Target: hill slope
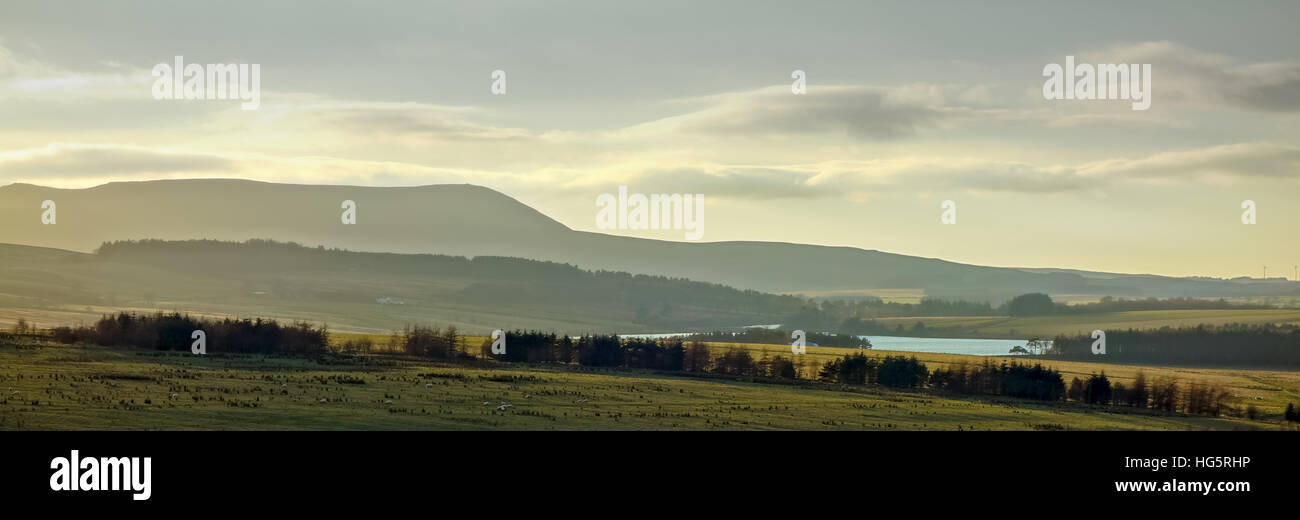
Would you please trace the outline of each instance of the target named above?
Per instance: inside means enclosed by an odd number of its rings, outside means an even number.
[[[999,302],[1020,293],[1085,294],[1139,297],[1235,297],[1300,294],[1300,284],[1278,280],[1230,281],[1058,270],[983,267],[862,249],[769,242],[672,242],[575,231],[499,192],[471,185],[441,185],[399,188],[275,184],[240,180],[208,179],[113,183],[77,191],[16,184],[0,188],[0,242],[90,251],[105,241],[131,239],[194,239],[241,240],[263,238],[363,251],[509,256],[569,263],[588,269],[607,269],[687,278],[770,292],[887,288],[921,288],[929,296]],[[341,202],[353,199],[358,205],[358,224],[347,226],[340,224]],[[48,199],[58,203],[58,224],[41,225],[41,202]]]
[[[804,312],[804,301],[796,297],[739,290],[715,284],[616,272],[590,272],[568,265],[512,258],[351,252],[262,241],[243,243],[208,241],[151,241],[106,244],[97,255],[28,246],[0,245],[0,312],[5,317],[25,317],[43,327],[93,321],[102,313],[120,309],[150,311],[157,309],[326,322],[336,331],[387,332],[412,324],[454,325],[480,335],[496,328],[533,328],[571,333],[703,330],[782,322]]]

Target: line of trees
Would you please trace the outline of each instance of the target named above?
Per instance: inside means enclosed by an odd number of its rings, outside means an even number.
[[[305,322],[283,325],[274,320],[262,319],[204,318],[178,313],[135,314],[123,312],[115,315],[104,315],[93,326],[57,327],[50,332],[54,340],[66,344],[82,342],[106,346],[130,346],[164,350],[190,350],[193,341],[192,334],[196,329],[204,332],[207,351],[211,353],[257,353],[320,354],[329,350],[328,332],[324,326],[317,327]]]
[[[396,345],[400,347],[400,351],[408,355],[444,360],[468,357],[462,349],[463,343],[463,337],[459,333],[455,326],[450,326],[445,330],[439,328],[415,325],[405,327],[400,333],[394,333],[390,340],[390,345]],[[344,350],[348,350],[346,343]]]
[[[1160,299],[1152,297],[1141,299],[1116,298],[1106,295],[1097,302],[1070,305],[1062,304],[1057,304],[1057,312],[1063,314],[1158,310],[1208,310],[1245,309],[1267,309],[1276,307],[1263,304],[1233,303],[1221,298],[1216,300],[1178,297]]]
[[[828,299],[819,304],[820,310],[832,316],[842,319],[848,317],[861,318],[908,317],[915,316],[987,316],[996,315],[1000,312],[988,302],[976,302],[935,298],[922,298],[918,303],[886,302],[877,297],[860,297],[852,300]]]
[[[1173,378],[1159,378],[1149,383],[1146,375],[1140,372],[1130,386],[1120,382],[1112,383],[1103,371],[1101,374],[1091,374],[1086,382],[1077,377],[1070,383],[1069,398],[1086,403],[1107,406],[1153,409],[1169,412],[1183,412],[1216,417],[1226,415],[1240,415],[1243,410],[1236,407],[1236,399],[1225,387],[1201,381],[1191,381],[1184,390]]]
[[[876,384],[897,388],[919,388],[925,385],[930,375],[927,367],[914,357],[909,358],[901,356],[887,356],[883,358],[869,357],[859,352],[825,363],[818,374],[818,378],[823,381],[845,384]]]
[[[1252,365],[1274,367],[1300,367],[1300,329],[1292,325],[1254,324],[1230,324],[1219,326],[1202,325],[1195,327],[1173,328],[1168,327],[1152,330],[1118,330],[1106,331],[1106,360],[1114,362],[1204,364],[1237,366]],[[1065,359],[1092,359],[1091,346],[1094,340],[1090,335],[1079,334],[1075,336],[1057,336],[1045,355]]]
[[[1097,405],[1127,407],[1212,416],[1240,415],[1242,411],[1236,405],[1236,398],[1221,385],[1192,380],[1184,390],[1173,378],[1159,378],[1149,383],[1141,371],[1130,385],[1111,381],[1104,373],[1092,374],[1085,380],[1074,378],[1067,393],[1069,399]]]
[[[1000,305],[994,306],[986,302],[924,298],[917,304],[884,301],[876,297],[860,298],[853,301],[829,300],[822,302],[819,307],[821,311],[840,320],[863,321],[878,318],[942,316],[1036,316],[1056,314],[1075,314],[1154,310],[1178,310],[1267,309],[1276,307],[1264,304],[1235,303],[1222,299],[1206,299],[1182,297],[1133,299],[1105,296],[1096,302],[1073,304],[1053,301],[1049,295],[1042,293],[1026,293],[1015,297]]]
[[[748,349],[732,347],[717,355],[707,344],[698,340],[687,343],[678,337],[657,339],[641,338],[620,338],[616,335],[593,334],[576,337],[536,331],[515,330],[506,333],[506,353],[498,355],[492,352],[492,338],[485,339],[479,348],[479,357],[509,362],[576,364],[590,367],[643,369],[676,372],[701,373],[746,377],[797,379],[804,371],[791,360],[782,356],[754,358]]]
[[[997,366],[986,359],[982,364],[972,366],[965,363],[952,364],[945,369],[936,369],[930,376],[930,386],[936,389],[959,393],[987,395],[1000,395],[1021,398],[1050,401],[1056,401],[1064,398],[1066,390],[1063,378],[1058,371],[1044,367],[1040,364],[1029,365],[1016,362],[1004,362]]]
[[[1014,297],[998,309],[1001,313],[1011,316],[1039,316],[1057,314],[1078,314],[1135,311],[1164,310],[1214,310],[1237,309],[1267,309],[1275,307],[1269,305],[1241,303],[1232,303],[1222,298],[1215,300],[1179,297],[1162,299],[1158,298],[1135,299],[1117,298],[1106,296],[1095,302],[1070,305],[1065,303],[1054,302],[1049,295],[1041,293],[1028,293]]]
[[[780,329],[771,329],[760,327],[750,327],[738,332],[727,332],[719,331],[691,334],[684,337],[686,341],[723,342],[730,343],[791,344],[792,330]],[[828,346],[852,348],[872,348],[869,340],[858,335],[846,334],[832,334],[808,331],[805,336],[805,340],[811,345]]]

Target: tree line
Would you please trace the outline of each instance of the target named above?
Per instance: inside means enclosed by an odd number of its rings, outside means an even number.
[[[1090,375],[1087,379],[1073,378],[1067,394],[1068,399],[1096,405],[1158,410],[1218,417],[1224,415],[1247,415],[1253,419],[1259,414],[1252,404],[1243,410],[1237,407],[1236,399],[1224,386],[1200,381],[1189,382],[1184,389],[1174,378],[1159,378],[1149,382],[1140,370],[1131,384],[1112,383],[1105,373]]]
[[[829,317],[839,320],[865,321],[882,318],[941,316],[1037,316],[1057,314],[1077,314],[1153,310],[1178,310],[1269,309],[1275,306],[1260,304],[1236,303],[1221,299],[1204,299],[1183,297],[1134,299],[1105,296],[1096,302],[1073,304],[1053,301],[1049,295],[1042,293],[1024,293],[996,306],[986,302],[932,298],[922,298],[919,303],[886,302],[876,297],[859,298],[851,301],[843,300],[826,300],[818,304],[818,309]]]
[[[104,315],[94,325],[74,327],[63,326],[51,329],[51,336],[56,341],[67,344],[82,342],[106,346],[129,346],[163,350],[190,350],[193,341],[192,334],[196,329],[204,331],[207,351],[212,353],[301,354],[317,354],[329,351],[329,335],[324,325],[317,327],[305,322],[283,325],[272,319],[204,318],[178,313],[137,314],[122,312],[115,315]]]
[[[1205,325],[1177,328],[1166,327],[1152,330],[1115,330],[1105,331],[1107,362],[1205,364],[1239,366],[1300,367],[1300,329],[1292,325],[1254,324],[1228,324],[1220,326]],[[1094,340],[1090,335],[1079,334],[1072,336],[1057,336],[1045,354],[1050,357],[1081,360],[1095,358],[1091,351]]]
[[[781,344],[790,344],[792,340],[792,330],[781,328],[770,329],[761,327],[750,327],[738,332],[730,332],[718,331],[690,334],[683,337],[687,341],[696,341],[734,343]],[[871,342],[866,338],[859,335],[849,334],[835,334],[807,331],[804,338],[808,345],[829,346],[851,348],[871,348]]]
[[[1216,310],[1239,309],[1267,309],[1276,307],[1261,304],[1233,303],[1221,298],[1216,300],[1180,297],[1162,299],[1153,297],[1142,299],[1115,298],[1107,295],[1096,302],[1073,304],[1054,302],[1049,295],[1041,293],[1028,293],[1014,297],[998,309],[1004,314],[1011,316],[1041,316],[1057,314],[1078,314],[1135,311],[1166,310]]]

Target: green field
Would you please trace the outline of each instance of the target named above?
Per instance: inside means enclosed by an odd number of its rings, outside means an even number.
[[[945,397],[924,392],[817,384],[798,385],[661,375],[647,372],[501,364],[450,365],[381,356],[319,359],[246,355],[197,357],[182,353],[10,343],[0,346],[0,429],[426,429],[447,430],[470,429],[692,429],[1001,430],[1048,429],[1274,429],[1283,427],[1272,413],[1277,404],[1300,393],[1300,377],[1295,373],[1228,371],[1177,372],[1187,377],[1220,376],[1237,391],[1270,396],[1260,404],[1270,414],[1255,422],[1241,418],[1214,418],[995,398]],[[837,355],[844,350],[810,347],[810,362]],[[922,355],[928,363],[960,362],[968,356]],[[1070,373],[1091,371],[1086,363],[1062,363]],[[1124,367],[1106,366],[1107,372],[1123,377]],[[780,350],[776,347],[751,345],[744,348]]]
[[[876,320],[889,327],[904,326],[904,335],[910,334],[916,323],[922,322],[927,330],[926,335],[934,337],[959,337],[1025,339],[1036,337],[1049,338],[1059,335],[1089,334],[1094,330],[1151,329],[1166,327],[1194,327],[1201,324],[1218,325],[1231,323],[1260,324],[1268,323],[1300,325],[1300,309],[1217,309],[1134,311],[1071,314],[1033,317],[981,316],[975,317],[925,317],[881,318]]]
[[[1148,366],[1035,358],[974,356],[955,354],[898,352],[871,350],[874,355],[903,355],[916,358],[926,364],[930,370],[956,364],[977,365],[986,361],[997,364],[1007,361],[1026,363],[1040,363],[1061,373],[1067,384],[1075,377],[1085,380],[1092,374],[1104,372],[1113,383],[1131,384],[1139,372],[1144,373],[1148,382],[1158,378],[1174,379],[1183,388],[1194,382],[1211,384],[1221,386],[1236,396],[1238,408],[1253,405],[1264,415],[1280,419],[1287,403],[1300,403],[1300,371],[1218,368]],[[817,365],[852,352],[852,349],[829,347],[807,347],[806,364]],[[750,349],[755,357],[783,355],[789,357],[789,348],[782,346],[772,345],[745,344],[736,346]],[[716,344],[714,348],[720,348],[731,344]]]

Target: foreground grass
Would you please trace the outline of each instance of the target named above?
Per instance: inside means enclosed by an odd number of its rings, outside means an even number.
[[[1075,377],[1086,381],[1090,375],[1104,373],[1113,382],[1131,386],[1139,372],[1144,374],[1149,384],[1158,379],[1173,379],[1185,390],[1194,382],[1222,387],[1237,397],[1237,407],[1255,406],[1264,419],[1280,423],[1287,403],[1300,403],[1300,371],[1270,370],[1253,367],[1231,368],[1214,368],[1183,366],[1158,366],[1063,360],[1014,356],[977,356],[956,354],[891,351],[871,349],[865,353],[875,356],[898,355],[918,358],[931,370],[962,364],[978,365],[987,361],[994,364],[1013,361],[1023,363],[1040,363],[1061,373],[1067,385]],[[747,349],[755,359],[781,357],[794,360],[803,378],[811,378],[824,363],[858,351],[851,348],[808,346],[806,355],[794,356],[787,345],[709,342],[714,357],[731,348]],[[331,334],[331,342],[337,346],[346,341],[366,338],[372,341],[376,352],[397,352],[390,335]],[[485,337],[467,336],[465,345],[474,346],[484,344]]]
[[[1075,377],[1085,380],[1092,374],[1105,373],[1112,383],[1122,383],[1130,387],[1139,372],[1144,374],[1149,385],[1156,379],[1166,378],[1175,380],[1183,391],[1193,383],[1204,383],[1223,387],[1236,397],[1238,408],[1254,405],[1267,421],[1280,422],[1287,403],[1300,403],[1300,371],[1270,370],[1247,368],[1168,367],[1077,361],[1065,361],[1048,358],[1029,358],[1018,356],[977,356],[954,354],[871,350],[865,351],[871,356],[900,355],[917,358],[933,370],[959,364],[978,365],[986,361],[995,364],[1012,361],[1031,364],[1038,363],[1059,371],[1067,384]],[[809,347],[803,361],[807,369],[856,351],[852,349],[830,347]],[[715,352],[733,346],[750,350],[754,357],[780,355],[790,359],[790,348],[779,345],[747,344],[711,344]]]
[[[644,372],[586,370],[576,367],[533,367],[488,363],[466,366],[376,358],[347,359],[250,356],[202,357],[179,353],[85,347],[0,344],[0,429],[223,429],[355,429],[452,430],[519,429],[539,430],[684,429],[1005,430],[1030,429],[1247,429],[1280,427],[1274,422],[1135,412],[1075,405],[999,399],[951,398],[924,393],[816,385],[789,385],[660,375]]]

